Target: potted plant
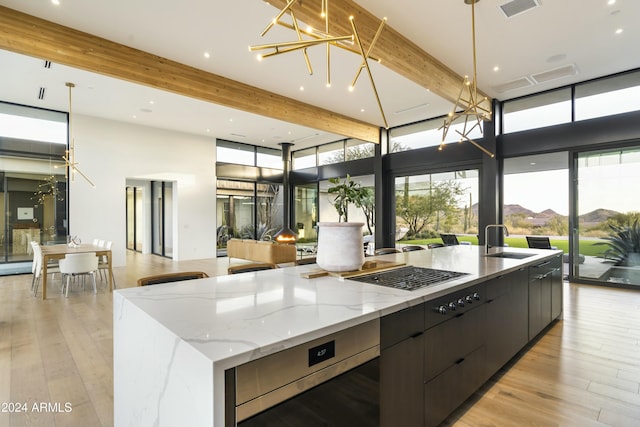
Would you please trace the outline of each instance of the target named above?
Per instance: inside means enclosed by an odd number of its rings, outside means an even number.
[[[362,232],[363,222],[348,222],[348,209],[351,204],[361,208],[366,197],[370,196],[370,190],[353,181],[348,174],[345,179],[335,178],[329,179],[329,183],[334,185],[328,189],[328,193],[334,196],[333,203],[339,217],[339,222],[318,222],[318,232],[317,263],[324,270],[336,272],[358,270],[364,263],[364,246]]]

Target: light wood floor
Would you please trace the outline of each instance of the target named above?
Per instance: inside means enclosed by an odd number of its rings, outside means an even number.
[[[445,424],[461,427],[502,426],[640,426],[640,291],[565,284],[564,320],[554,324],[545,335],[514,360],[450,417]],[[66,299],[51,287],[46,302],[29,294],[31,275],[0,276],[0,406],[0,426],[109,426],[113,424],[112,296],[101,286],[95,296],[89,289],[72,291]],[[118,287],[132,286],[138,277],[155,273],[185,270],[200,270],[212,275],[226,274],[227,258],[179,262],[152,256],[128,253],[128,266],[114,269]],[[26,412],[8,414],[12,403],[26,403]]]

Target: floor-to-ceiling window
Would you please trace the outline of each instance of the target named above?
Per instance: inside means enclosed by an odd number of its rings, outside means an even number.
[[[576,153],[574,160],[576,167],[576,225],[574,233],[575,245],[580,250],[576,252],[577,262],[574,263],[574,277],[585,280],[626,285],[640,285],[640,200],[637,196],[637,185],[640,181],[640,146],[629,148],[612,148],[601,150]]]
[[[63,157],[67,144],[67,114],[0,102],[0,274],[10,274],[30,271],[30,263],[32,259],[31,242],[35,241],[41,244],[65,243],[68,232],[67,213],[67,187]]]
[[[478,225],[478,214],[477,207],[479,192],[478,169],[402,176],[395,177],[396,239],[430,242],[434,240],[438,241],[441,233],[452,233],[459,235],[459,240],[477,243]]]
[[[295,187],[294,192],[295,231],[298,235],[298,242],[302,243],[313,242],[317,241],[318,204],[318,186],[316,182],[311,184],[299,185]]]
[[[238,238],[260,240],[269,240],[283,227],[282,185],[218,179],[217,184],[217,247],[219,256],[226,255],[226,245],[228,240],[232,238]]]

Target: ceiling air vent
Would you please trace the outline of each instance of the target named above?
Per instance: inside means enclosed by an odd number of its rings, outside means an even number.
[[[498,85],[492,87],[496,92],[501,93],[513,90],[519,89],[530,86],[533,84],[527,77],[523,77],[518,79]]]
[[[47,60],[45,60],[44,63],[44,68],[49,69],[50,69],[52,64],[51,61]]]
[[[43,100],[45,96],[46,89],[44,87],[40,87],[39,89],[38,98],[39,100]]]
[[[515,16],[530,10],[541,6],[540,0],[513,0],[498,6],[502,12],[507,18],[511,18]]]
[[[531,75],[530,77],[537,83],[542,83],[561,78],[572,76],[577,74],[577,70],[574,64],[568,65]]]

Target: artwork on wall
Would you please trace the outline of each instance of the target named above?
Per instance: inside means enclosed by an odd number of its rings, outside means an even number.
[[[17,216],[18,220],[33,220],[34,216],[34,211],[33,207],[21,207],[17,208]]]

